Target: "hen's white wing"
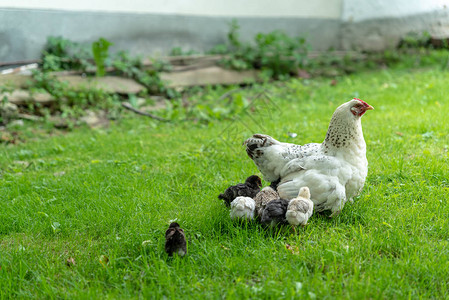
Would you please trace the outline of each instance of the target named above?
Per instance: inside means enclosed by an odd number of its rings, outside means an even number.
[[[291,199],[296,197],[300,188],[305,186],[309,187],[312,200],[316,211],[330,210],[334,213],[341,211],[346,201],[345,186],[348,181],[351,177],[351,166],[342,160],[331,156],[318,155],[312,155],[301,159],[297,159],[285,166],[288,170],[289,165],[296,166],[302,166],[301,170],[288,173],[282,180],[278,186],[278,192],[281,198]]]

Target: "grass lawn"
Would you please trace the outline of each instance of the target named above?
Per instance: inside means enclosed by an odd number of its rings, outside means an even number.
[[[233,120],[216,121],[206,125],[187,122],[176,124],[159,123],[143,117],[125,119],[104,130],[78,129],[68,134],[33,140],[17,146],[0,146],[0,298],[34,297],[39,298],[207,298],[319,299],[324,298],[449,298],[449,153],[449,73],[437,68],[418,71],[400,69],[361,73],[340,78],[335,86],[329,78],[307,81],[293,80],[260,86],[241,92],[244,96],[253,96],[263,88],[271,97],[260,96]],[[321,142],[324,138],[330,118],[336,106],[357,96],[376,108],[364,116],[362,121],[367,148],[369,173],[363,192],[353,205],[348,203],[341,214],[333,219],[317,214],[311,218],[307,227],[298,229],[295,236],[288,226],[267,229],[256,223],[241,223],[230,221],[228,209],[216,198],[228,185],[243,181],[250,174],[260,174],[245,152],[242,142],[253,133],[263,132],[283,141],[296,143]],[[164,231],[175,218],[189,238],[187,257],[169,259],[164,251]],[[211,90],[211,98],[223,94]]]

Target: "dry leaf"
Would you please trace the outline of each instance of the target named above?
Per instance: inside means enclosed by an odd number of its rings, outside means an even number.
[[[293,246],[289,244],[284,245],[287,247],[285,248],[291,252],[291,253],[296,255],[299,254],[299,250],[297,246]]]
[[[298,69],[297,71],[297,75],[299,78],[310,79],[311,77],[311,75],[306,71],[302,69]]]
[[[69,257],[66,261],[66,265],[69,267],[75,266],[76,264],[75,259],[73,257]]]
[[[146,240],[144,241],[143,241],[141,245],[143,246],[150,245],[154,242],[151,240]]]
[[[109,258],[105,255],[101,255],[99,258],[99,262],[105,267],[107,266],[109,262]]]
[[[395,134],[402,137],[403,135],[403,133],[401,132],[396,132]]]
[[[12,133],[6,132],[0,136],[0,143],[3,142],[11,144],[17,144],[19,141],[17,137],[18,137],[18,134],[15,132],[10,132]]]

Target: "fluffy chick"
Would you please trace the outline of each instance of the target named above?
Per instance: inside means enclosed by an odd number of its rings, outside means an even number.
[[[174,222],[172,222],[167,230],[165,234],[166,241],[165,246],[165,251],[169,254],[167,255],[172,256],[174,252],[175,253],[182,257],[183,256],[187,253],[186,242],[185,234],[184,233],[183,229],[181,229],[178,223]]]
[[[272,187],[268,186],[262,189],[254,198],[255,204],[255,209],[256,215],[260,217],[262,216],[262,212],[265,207],[267,203],[273,200],[279,199],[279,195],[278,194]]]
[[[288,200],[282,199],[277,199],[269,202],[266,205],[262,212],[261,222],[264,223],[271,223],[271,225],[273,225],[277,223],[285,223],[286,221],[285,216],[289,202]]]
[[[310,191],[308,187],[302,187],[299,192],[298,196],[290,201],[287,208],[286,217],[287,220],[290,224],[295,226],[300,225],[306,225],[308,220],[313,212],[313,203],[310,199]]]
[[[250,197],[238,196],[238,197],[234,199],[231,203],[231,207],[230,214],[231,219],[239,218],[246,219],[254,219],[255,204],[254,200]]]
[[[233,200],[239,196],[242,196],[254,198],[259,191],[262,185],[261,178],[256,175],[253,175],[248,177],[244,183],[240,183],[236,185],[228,187],[224,192],[217,197],[224,200],[226,206],[230,206],[230,204]]]

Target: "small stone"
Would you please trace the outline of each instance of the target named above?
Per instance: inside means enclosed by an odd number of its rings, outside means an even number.
[[[92,111],[87,111],[85,116],[79,119],[81,120],[81,121],[86,123],[89,127],[94,128],[102,127],[106,127],[109,125],[109,121],[107,117],[105,112],[100,112],[96,113]]]
[[[22,167],[27,168],[30,164],[31,163],[27,161],[23,161],[17,160],[12,162],[15,163],[13,164],[24,166]]]
[[[42,105],[48,105],[54,102],[55,98],[50,94],[46,92],[42,92],[30,93],[29,91],[25,90],[18,89],[13,91],[9,93],[0,94],[0,97],[6,97],[11,104],[20,105],[25,105],[28,103],[38,103]]]
[[[24,121],[20,119],[21,120],[15,120],[9,123],[10,126],[15,127],[20,127],[24,126]]]

